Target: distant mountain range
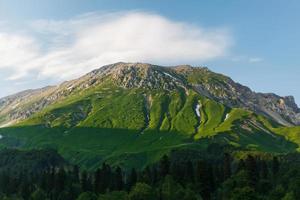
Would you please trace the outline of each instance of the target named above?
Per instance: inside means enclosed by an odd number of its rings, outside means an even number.
[[[103,161],[129,166],[139,166],[148,164],[155,161],[162,154],[178,148],[204,148],[213,143],[224,144],[249,151],[262,151],[278,153],[297,151],[300,140],[300,110],[291,96],[283,97],[273,94],[257,93],[225,76],[201,67],[192,67],[188,65],[165,67],[142,63],[117,63],[102,67],[74,80],[65,82],[57,86],[50,86],[35,90],[28,90],[0,99],[0,143],[0,147],[37,148],[55,147],[61,154],[72,162],[81,164],[91,168]]]

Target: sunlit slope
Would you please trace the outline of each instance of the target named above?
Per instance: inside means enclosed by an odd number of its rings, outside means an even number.
[[[91,88],[75,95],[70,96],[59,102],[47,107],[30,118],[8,128],[0,129],[0,133],[3,137],[0,141],[2,147],[35,148],[55,148],[66,158],[70,161],[90,168],[95,167],[101,162],[106,161],[127,166],[142,166],[156,161],[163,154],[177,148],[191,148],[202,149],[213,143],[227,144],[249,150],[273,152],[287,152],[296,150],[297,145],[287,140],[292,138],[293,133],[283,133],[285,129],[273,126],[268,120],[249,111],[238,108],[229,108],[215,101],[203,96],[191,89],[178,88],[170,91],[158,89],[154,90],[149,90],[138,88],[126,89],[110,84]],[[299,141],[293,139],[294,143]]]
[[[286,127],[280,125],[275,122],[273,122],[269,120],[262,116],[259,116],[259,118],[264,125],[266,127],[271,131],[275,133],[276,134],[284,136],[285,139],[291,141],[296,144],[298,145],[297,151],[299,152],[300,150],[300,126]]]

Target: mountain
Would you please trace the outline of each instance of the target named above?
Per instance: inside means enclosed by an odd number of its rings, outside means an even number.
[[[91,168],[104,161],[125,166],[142,166],[155,161],[163,154],[175,149],[189,148],[196,149],[204,149],[215,143],[251,151],[259,151],[279,153],[296,151],[300,142],[300,111],[294,101],[293,97],[283,97],[273,94],[257,93],[223,75],[215,73],[203,67],[193,67],[186,65],[167,67],[141,63],[118,63],[102,67],[74,80],[36,90],[29,90],[0,99],[0,123],[2,127],[0,131],[1,138],[0,143],[1,147],[36,148],[43,148],[48,147],[55,148],[66,158],[70,161]]]
[[[296,125],[300,125],[300,110],[297,106],[292,96],[283,97],[273,94],[255,93],[248,88],[235,82],[228,77],[211,72],[206,68],[186,66],[162,67],[148,64],[136,63],[118,63],[102,67],[78,79],[66,82],[58,86],[51,86],[39,89],[25,91],[0,99],[0,125],[4,126],[29,117],[33,114],[47,106],[79,91],[92,87],[103,84],[109,81],[116,81],[114,84],[123,88],[135,88],[154,89],[175,90],[176,88],[191,89],[202,95],[219,102],[229,107],[239,107],[250,110],[268,117],[281,124],[289,126]]]

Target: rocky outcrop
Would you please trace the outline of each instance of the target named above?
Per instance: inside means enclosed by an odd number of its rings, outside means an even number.
[[[219,78],[221,81],[216,82],[212,81],[208,82],[193,84],[194,89],[200,93],[206,96],[224,104],[230,107],[238,107],[245,108],[260,114],[264,115],[285,126],[300,125],[300,111],[295,102],[294,98],[291,96],[285,97],[281,97],[275,94],[269,93],[257,93],[252,91],[247,87],[233,81],[227,77],[226,79]]]

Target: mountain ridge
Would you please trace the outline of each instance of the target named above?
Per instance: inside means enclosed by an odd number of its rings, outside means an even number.
[[[293,96],[282,97],[272,93],[256,93],[247,87],[235,82],[228,77],[221,74],[215,73],[204,67],[193,67],[189,65],[184,65],[164,67],[145,63],[126,63],[120,62],[113,64],[104,66],[94,70],[79,78],[70,81],[66,81],[56,86],[49,86],[39,89],[23,91],[0,99],[0,126],[10,125],[14,123],[28,118],[45,107],[80,90],[84,90],[107,81],[113,82],[115,84],[124,88],[144,88],[152,90],[157,89],[172,90],[176,88],[182,88],[187,91],[190,87],[200,94],[208,97],[224,104],[230,107],[239,107],[247,109],[266,116],[279,123],[286,126],[300,125],[300,110],[296,104]]]
[[[294,127],[284,126],[273,116],[267,113],[276,113],[281,119],[285,116],[295,115],[293,104],[289,102],[291,98],[285,99],[275,95],[266,94],[266,98],[261,94],[254,93],[250,89],[235,82],[226,76],[212,72],[206,68],[198,68],[189,66],[163,67],[155,65],[136,63],[116,63],[95,70],[77,79],[65,82],[59,85],[38,90],[26,92],[13,96],[2,102],[0,110],[0,120],[2,124],[12,122],[0,129],[0,148],[36,149],[54,148],[66,159],[72,163],[91,168],[95,167],[103,162],[129,167],[136,166],[143,166],[156,162],[163,154],[167,154],[176,149],[190,149],[203,150],[212,145],[229,146],[238,150],[278,153],[283,153],[299,151],[300,139],[300,128],[289,123],[288,119],[283,122]]]

